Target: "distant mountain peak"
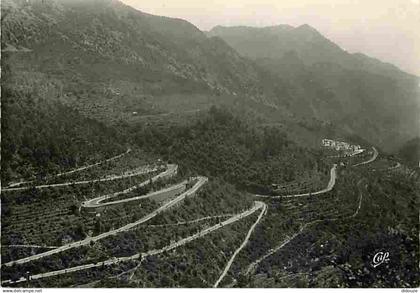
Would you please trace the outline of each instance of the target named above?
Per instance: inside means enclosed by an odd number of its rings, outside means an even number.
[[[218,25],[212,28],[208,33],[212,34],[213,33],[221,33],[227,31],[253,31],[251,32],[260,31],[289,31],[295,29],[293,26],[285,24],[281,24],[277,25],[260,27],[256,27],[243,25],[233,26],[228,26]]]
[[[308,24],[304,23],[306,24],[299,25],[301,26],[296,27],[296,29],[309,30],[316,31],[317,33],[317,30],[313,27]]]
[[[324,39],[326,38],[317,30],[313,27],[307,24],[304,24],[297,27],[293,30],[296,33],[303,34],[309,36],[314,36],[321,37]]]

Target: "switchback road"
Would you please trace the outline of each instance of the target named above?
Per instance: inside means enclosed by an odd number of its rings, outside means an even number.
[[[74,169],[69,171],[63,172],[56,174],[50,176],[50,178],[55,178],[75,173],[92,168],[111,161],[116,160],[127,154],[131,152],[131,151],[130,147],[126,152],[99,162]],[[7,186],[8,188],[21,186],[21,185],[34,182],[34,180],[24,181],[22,180],[18,182],[11,183]]]
[[[256,201],[252,208],[234,216],[224,221],[190,236],[168,245],[160,249],[154,249],[144,253],[137,254],[127,257],[112,258],[105,261],[83,265],[65,269],[34,275],[30,277],[33,280],[60,275],[83,270],[91,268],[107,266],[122,262],[131,261],[138,259],[142,260],[149,256],[161,254],[162,253],[182,246],[192,241],[203,237],[210,233],[236,222],[251,215],[259,209],[263,209],[263,211],[260,215],[259,220],[266,208],[265,203]],[[23,277],[16,281],[7,280],[2,282],[2,285],[9,284],[14,284],[26,281],[27,280]]]
[[[334,188],[336,180],[336,172],[337,164],[334,164],[330,171],[330,179],[328,183],[327,187],[319,191],[311,193],[306,193],[300,194],[279,196],[261,195],[255,195],[256,197],[265,198],[278,199],[282,198],[286,198],[301,197],[313,195],[317,195],[329,192],[330,191]]]
[[[287,237],[285,241],[284,241],[274,248],[270,249],[267,254],[264,255],[249,265],[246,271],[246,275],[247,275],[254,271],[261,262],[270,256],[277,252],[294,239],[299,235],[307,228],[317,223],[320,223],[326,221],[334,221],[347,219],[356,217],[358,214],[361,208],[363,197],[363,192],[362,192],[359,187],[360,196],[359,195],[358,205],[355,211],[352,215],[345,217],[336,217],[328,219],[317,220],[304,224],[296,233],[291,236]],[[360,184],[362,180],[358,181],[358,186],[360,186]]]
[[[372,147],[373,151],[373,156],[368,160],[364,162],[363,162],[353,165],[353,167],[359,166],[371,163],[371,162],[375,161],[379,154],[376,148],[374,147]]]
[[[24,190],[33,188],[38,189],[59,187],[77,185],[81,185],[93,183],[111,181],[116,180],[133,177],[153,172],[159,169],[155,167],[151,168],[148,166],[144,166],[146,167],[138,168],[133,171],[128,172],[124,174],[118,175],[113,175],[102,178],[90,180],[77,181],[73,182],[58,183],[41,185],[33,186],[15,187],[2,189],[2,192]]]
[[[236,250],[228,262],[219,278],[218,279],[215,283],[213,287],[217,288],[220,283],[226,275],[228,272],[231,266],[237,255],[248,243],[250,237],[256,227],[259,223],[263,216],[266,214],[267,210],[267,205],[263,203],[263,208],[258,218],[254,224],[252,225],[247,234],[243,242]]]
[[[171,190],[174,190],[187,183],[187,180],[177,185],[175,185],[163,190],[161,190],[141,196],[129,198],[121,200],[103,203],[103,201],[111,199],[119,196],[125,194],[129,193],[146,185],[150,182],[147,180],[139,184],[126,189],[125,190],[105,195],[86,201],[82,203],[82,208],[95,208],[112,205],[124,203],[131,201],[136,200],[152,197]],[[158,174],[149,180],[153,182],[159,179],[174,176],[177,172],[178,166],[174,164],[170,164],[165,171]]]
[[[235,216],[232,214],[225,214],[221,215],[211,216],[204,217],[197,219],[189,221],[186,221],[169,224],[163,224],[151,225],[147,225],[147,227],[161,227],[178,226],[183,225],[196,223],[207,220],[219,218],[225,218]]]
[[[126,225],[114,230],[109,231],[99,235],[92,237],[88,237],[80,241],[67,244],[52,250],[17,260],[2,264],[6,266],[11,266],[15,264],[21,264],[40,259],[44,257],[63,252],[70,249],[88,245],[99,240],[106,238],[131,229],[136,226],[146,222],[173,206],[185,199],[186,197],[194,195],[198,189],[208,181],[208,177],[197,177],[197,183],[190,189],[186,191],[172,200],[163,205],[151,213],[136,221],[132,223]]]

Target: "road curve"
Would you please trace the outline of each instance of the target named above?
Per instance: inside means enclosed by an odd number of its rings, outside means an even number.
[[[228,225],[247,217],[255,212],[260,209],[265,207],[265,204],[257,201],[252,208],[234,216],[224,221],[190,236],[168,245],[160,249],[154,249],[144,253],[137,254],[127,257],[112,258],[101,262],[88,264],[65,269],[44,273],[31,276],[30,279],[33,280],[60,275],[92,268],[113,265],[122,262],[130,261],[138,259],[144,260],[143,259],[149,256],[160,254],[167,251],[172,250],[178,247],[185,245],[190,242],[197,239],[201,238],[208,234]],[[27,280],[23,277],[16,281],[6,280],[1,283],[2,285],[9,284],[14,284],[26,281]]]
[[[310,226],[314,225],[314,224],[326,221],[334,221],[346,219],[353,218],[357,216],[361,208],[363,197],[363,192],[360,191],[359,202],[358,200],[358,205],[355,211],[352,215],[345,217],[336,217],[328,219],[317,220],[304,224],[296,233],[291,236],[286,238],[286,240],[281,243],[276,247],[269,250],[269,252],[258,259],[249,265],[246,271],[246,275],[250,274],[250,273],[256,269],[260,262],[277,252],[281,249],[300,234],[307,228]],[[358,185],[359,187],[362,180],[358,181]]]
[[[144,195],[126,199],[103,203],[103,201],[117,197],[121,195],[129,193],[148,184],[149,180],[148,180],[139,184],[118,192],[113,193],[105,195],[86,201],[82,203],[82,208],[97,208],[105,206],[114,205],[124,203],[131,201],[136,200],[152,197],[159,194],[178,188],[182,185],[186,185],[187,181],[185,181],[177,185],[174,185],[168,188]],[[177,174],[178,166],[174,164],[169,164],[166,170],[149,179],[153,182],[161,178],[171,177]]]
[[[88,165],[78,168],[68,171],[55,174],[50,176],[52,178],[60,177],[66,175],[75,173],[92,168],[93,167],[118,159],[132,151],[129,147],[126,152],[120,154],[102,161],[100,161],[96,163]],[[24,184],[34,182],[34,180],[24,181],[20,180],[22,181],[11,183],[6,187],[8,188],[17,187]]]
[[[261,195],[255,195],[256,197],[265,198],[275,199],[286,198],[301,197],[313,195],[317,195],[329,192],[330,191],[334,188],[336,181],[336,172],[337,164],[334,164],[330,171],[330,179],[328,183],[327,187],[321,190],[320,191],[300,194],[290,195],[279,196]]]
[[[343,158],[352,157],[362,153],[366,150],[362,149],[360,149],[355,151],[349,155],[342,155],[328,156],[328,158]]]
[[[67,250],[78,247],[88,245],[93,242],[106,238],[131,229],[136,226],[146,222],[163,212],[167,209],[175,205],[183,200],[187,197],[195,194],[198,189],[208,181],[208,178],[200,176],[196,178],[197,182],[192,188],[186,191],[172,200],[163,205],[151,213],[136,221],[128,224],[117,229],[109,231],[93,237],[88,237],[80,241],[67,244],[52,250],[17,260],[9,262],[2,264],[6,266],[11,266],[15,264],[21,264],[36,260],[48,256],[55,254],[60,253]]]
[[[135,171],[131,171],[121,175],[114,175],[92,180],[87,180],[61,183],[49,184],[34,186],[15,187],[2,189],[2,192],[13,191],[25,190],[33,188],[37,189],[50,188],[67,186],[76,185],[82,185],[91,183],[111,181],[116,180],[133,177],[145,174],[156,171],[158,171],[158,168],[150,168],[149,165],[141,168],[137,168]]]
[[[372,147],[373,151],[374,152],[372,157],[368,160],[364,162],[359,163],[352,166],[354,167],[362,165],[368,164],[376,160],[376,159],[379,154],[379,153],[375,147]]]
[[[256,227],[259,223],[263,216],[266,214],[267,210],[267,206],[264,202],[263,204],[263,208],[258,218],[254,224],[252,225],[247,234],[243,242],[236,250],[228,262],[219,278],[218,279],[212,287],[217,288],[220,283],[226,275],[228,272],[231,266],[237,255],[247,244],[251,235]]]

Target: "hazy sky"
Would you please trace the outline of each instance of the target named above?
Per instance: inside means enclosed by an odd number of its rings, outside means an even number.
[[[127,4],[144,12],[159,15],[181,18],[189,21],[202,30],[208,30],[217,25],[234,26],[232,25],[266,26],[281,24],[288,24],[296,26],[306,23],[314,27],[325,36],[333,41],[349,52],[361,52],[398,66],[402,69],[420,75],[420,0],[267,0],[170,0],[122,0]]]

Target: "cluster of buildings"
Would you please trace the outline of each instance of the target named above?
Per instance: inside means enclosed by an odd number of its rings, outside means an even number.
[[[337,151],[345,152],[344,153],[345,156],[352,156],[360,153],[364,151],[364,149],[362,149],[360,145],[355,145],[340,141],[333,140],[329,139],[323,139],[321,144],[325,147],[328,147],[334,149]]]

